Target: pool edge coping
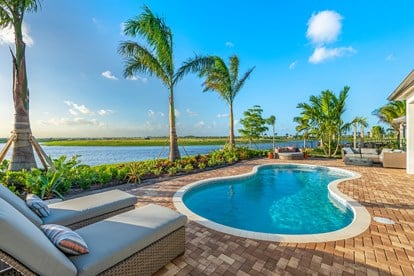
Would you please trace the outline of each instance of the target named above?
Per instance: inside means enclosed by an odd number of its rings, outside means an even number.
[[[316,165],[293,163],[279,163],[275,164],[267,164],[254,166],[250,172],[242,174],[236,175],[210,178],[197,181],[187,185],[176,191],[173,197],[173,204],[177,210],[187,216],[190,221],[193,221],[213,230],[232,235],[241,237],[267,241],[280,242],[305,243],[314,242],[324,242],[335,241],[354,237],[364,232],[369,226],[371,222],[371,216],[365,207],[354,199],[344,194],[338,189],[337,185],[342,182],[360,178],[361,174],[352,171],[334,167]],[[224,179],[230,179],[247,177],[256,174],[260,167],[273,166],[276,165],[296,165],[304,167],[323,167],[335,171],[350,173],[350,177],[335,180],[328,184],[328,192],[333,198],[341,204],[351,209],[354,214],[354,219],[350,224],[343,228],[335,231],[317,234],[303,234],[299,235],[279,234],[272,234],[239,229],[223,225],[209,220],[194,213],[186,207],[182,199],[186,192],[196,186],[204,185],[212,181]]]

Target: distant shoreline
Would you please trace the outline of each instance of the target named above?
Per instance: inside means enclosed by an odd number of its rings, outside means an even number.
[[[169,139],[166,137],[158,138],[102,138],[68,139],[39,139],[42,145],[51,146],[169,146]],[[228,139],[227,137],[204,137],[190,138],[186,137],[184,138],[179,138],[178,141],[179,145],[185,146],[210,145],[225,145]],[[262,139],[253,142],[257,144],[262,143],[272,143],[272,139]],[[247,144],[250,142],[246,139],[238,138],[240,139],[236,139],[236,144]],[[276,142],[282,142],[289,141],[289,139],[277,139]]]

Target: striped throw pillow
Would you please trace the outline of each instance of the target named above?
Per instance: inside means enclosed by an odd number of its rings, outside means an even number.
[[[60,225],[52,224],[45,224],[40,227],[45,234],[57,248],[59,248],[62,252],[73,255],[80,255],[90,253],[86,243],[81,236],[77,233],[66,227]]]
[[[36,195],[32,194],[28,194],[26,197],[26,203],[30,209],[36,213],[39,217],[46,217],[50,215],[50,211],[46,203]]]

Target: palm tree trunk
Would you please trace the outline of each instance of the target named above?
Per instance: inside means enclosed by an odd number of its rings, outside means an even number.
[[[233,106],[231,102],[229,105],[230,112],[229,117],[229,129],[230,133],[229,134],[229,143],[230,147],[234,147],[235,146],[234,129],[234,125],[233,110]]]
[[[9,170],[16,171],[24,169],[29,170],[37,167],[31,142],[31,132],[29,116],[29,93],[27,81],[27,76],[25,58],[25,44],[23,41],[21,29],[21,22],[15,20],[14,24],[15,34],[15,42],[16,52],[14,56],[12,52],[13,62],[13,94],[15,113],[14,131],[17,136],[13,142],[13,148]]]
[[[169,156],[169,160],[173,162],[174,161],[178,159],[180,159],[180,155],[178,147],[177,136],[176,131],[175,114],[174,99],[173,88],[171,85],[170,89],[169,104],[169,114],[170,134],[170,139]]]
[[[355,123],[353,126],[353,147],[356,148],[357,146],[356,147],[357,139],[357,128]]]
[[[364,147],[364,126],[360,126],[360,131],[361,131],[360,135],[360,139],[361,147]]]

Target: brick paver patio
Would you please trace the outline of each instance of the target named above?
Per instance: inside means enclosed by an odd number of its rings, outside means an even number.
[[[352,170],[362,174],[361,178],[344,182],[339,185],[340,190],[358,201],[367,208],[372,217],[377,216],[395,220],[395,225],[385,225],[372,220],[369,229],[354,238],[322,243],[284,243],[261,241],[238,237],[218,232],[189,221],[186,234],[186,253],[159,270],[157,275],[302,275],[306,274],[321,275],[414,275],[414,175],[407,175],[403,169],[390,169],[379,167],[365,167],[347,166],[340,160],[306,160],[293,162],[298,163],[324,165]],[[259,159],[250,161],[244,161],[228,167],[172,178],[147,181],[145,185],[129,191],[138,196],[138,206],[154,203],[173,208],[172,197],[179,188],[195,181],[218,176],[234,175],[249,172],[254,165],[282,162],[278,160]]]

